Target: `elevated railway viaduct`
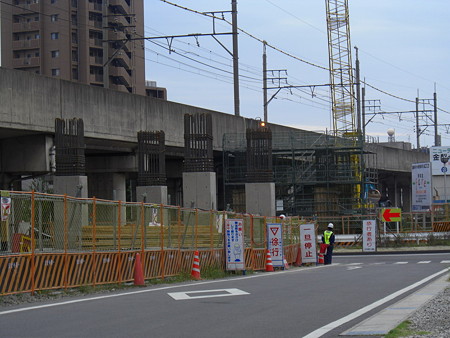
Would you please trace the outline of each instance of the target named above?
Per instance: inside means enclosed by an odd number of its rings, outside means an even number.
[[[229,114],[177,103],[116,91],[4,68],[0,68],[0,109],[1,189],[22,190],[21,182],[24,178],[42,175],[52,178],[51,155],[55,134],[55,119],[82,119],[84,126],[84,141],[85,163],[88,186],[84,191],[87,197],[132,201],[136,200],[137,154],[137,132],[163,130],[165,134],[166,157],[165,164],[167,181],[168,205],[183,205],[182,167],[184,156],[184,115],[206,113],[212,115],[212,140],[215,171],[217,175],[217,209],[223,209],[227,207],[223,197],[223,135],[230,133],[245,134],[247,128],[257,128],[257,121]],[[377,188],[383,192],[387,192],[393,204],[409,209],[411,186],[411,163],[428,162],[428,154],[409,149],[407,144],[388,144],[372,143],[365,148],[375,156],[375,161],[369,165],[378,172]],[[298,132],[314,136],[321,134],[270,123],[272,134]]]

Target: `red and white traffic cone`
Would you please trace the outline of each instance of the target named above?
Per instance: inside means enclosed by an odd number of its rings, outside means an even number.
[[[200,274],[199,254],[198,250],[197,249],[194,253],[194,259],[192,267],[191,276],[194,279],[199,280],[201,279]]]
[[[269,250],[267,250],[266,257],[266,271],[269,272],[273,272],[274,270],[271,257]]]
[[[320,249],[318,257],[318,264],[324,264],[324,255],[326,252],[328,246],[329,245],[321,243],[323,244],[320,244]]]

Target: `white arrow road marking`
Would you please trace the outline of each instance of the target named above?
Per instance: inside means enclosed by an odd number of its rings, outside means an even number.
[[[205,298],[223,297],[230,296],[247,295],[250,293],[234,288],[228,289],[221,289],[209,290],[191,291],[168,293],[173,299],[178,300],[196,299]]]

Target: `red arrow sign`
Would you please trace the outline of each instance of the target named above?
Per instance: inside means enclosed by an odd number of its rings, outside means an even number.
[[[394,209],[384,209],[383,216],[383,217],[386,222],[397,221],[401,216],[400,217],[400,212],[398,208]],[[393,218],[396,218],[394,221]],[[392,211],[395,210],[395,212]]]

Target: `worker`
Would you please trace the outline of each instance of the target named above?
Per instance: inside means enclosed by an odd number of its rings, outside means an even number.
[[[324,265],[327,265],[332,263],[333,246],[334,246],[335,240],[335,236],[333,232],[334,224],[329,222],[327,230],[324,231],[324,233],[322,237],[322,242],[327,245],[327,248],[326,253],[324,256]]]

